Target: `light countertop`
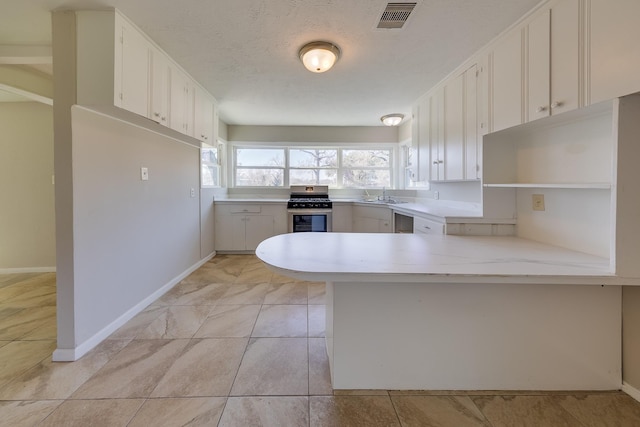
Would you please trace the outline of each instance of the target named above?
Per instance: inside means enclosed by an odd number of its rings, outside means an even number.
[[[216,197],[214,200],[215,203],[224,203],[228,204],[237,203],[279,203],[286,204],[289,199],[287,198],[236,198]]]
[[[611,273],[608,259],[515,237],[430,235],[378,233],[291,233],[273,237],[261,242],[255,254],[278,273],[306,280],[321,281],[405,282],[498,283],[529,283],[614,285],[637,284],[637,280],[620,278]]]
[[[332,198],[333,204],[357,204],[369,206],[377,206],[386,207],[395,211],[409,215],[425,215],[439,218],[446,222],[485,222],[494,223],[497,222],[489,218],[483,219],[481,209],[464,206],[456,202],[441,201],[429,203],[417,203],[413,202],[399,203],[369,202],[359,199],[348,199]],[[254,197],[238,198],[216,197],[214,202],[223,204],[242,203],[273,203],[284,204],[289,200],[284,198],[262,198]]]

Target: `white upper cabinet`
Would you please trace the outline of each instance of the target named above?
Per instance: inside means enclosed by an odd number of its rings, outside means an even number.
[[[550,96],[551,92],[550,81],[550,38],[551,34],[550,29],[550,10],[546,10],[527,25],[528,35],[528,113],[529,120],[534,120],[540,118],[549,116],[550,112]]]
[[[419,137],[419,143],[417,152],[418,178],[419,181],[425,181],[429,180],[430,158],[431,158],[430,147],[430,104],[428,98],[423,98],[419,105],[419,127],[418,131]]]
[[[170,127],[175,130],[182,133],[187,134],[192,130],[189,124],[190,99],[192,99],[192,91],[190,87],[190,82],[188,76],[175,66],[171,66],[169,71],[170,73]]]
[[[194,89],[198,84],[142,32],[116,10],[74,11],[76,18],[76,35],[77,83],[76,100],[79,105],[112,105],[147,118],[184,134],[209,142],[213,141],[215,132],[213,98],[203,89],[198,98],[198,120],[194,115],[196,111]],[[195,132],[196,123],[200,127],[199,134]]]
[[[420,137],[418,132],[419,128],[419,122],[420,100],[412,105],[411,139],[412,161],[412,166],[417,165],[419,161],[419,157]],[[419,181],[421,180],[419,172],[416,168],[413,172],[415,175],[414,180]]]
[[[444,180],[464,180],[464,132],[465,128],[464,121],[464,93],[465,75],[461,74],[449,81],[444,88],[444,158],[443,156],[444,176]]]
[[[583,38],[581,32],[581,17],[580,8],[581,0],[561,0],[551,7],[551,42],[550,47],[551,53],[550,76],[551,86],[550,109],[552,115],[574,110],[584,105],[582,93],[584,84],[581,70],[585,67],[580,50]]]
[[[149,80],[150,46],[146,39],[134,28],[130,24],[124,20],[118,20],[118,26],[117,30],[120,34],[120,48],[116,47],[116,55],[121,54],[121,73],[119,77],[120,86],[115,88],[119,93],[116,105],[122,108],[140,115],[149,117]]]
[[[425,112],[424,121],[428,123],[428,128],[419,134],[426,134],[430,142],[430,181],[451,181],[474,180],[479,178],[478,155],[478,66],[474,64],[463,72],[447,81],[430,96],[426,98],[421,107]]]
[[[444,88],[441,87],[427,99],[430,106],[429,115],[430,163],[430,181],[437,181],[445,179],[444,172]]]
[[[590,92],[589,100],[591,104],[640,91],[640,79],[637,74],[640,67],[640,26],[637,21],[640,16],[640,0],[590,0],[588,11],[589,61],[590,81],[588,85]]]
[[[492,77],[491,82],[492,86],[491,97],[491,110],[490,115],[492,124],[491,131],[496,131],[523,124],[523,86],[524,82],[523,55],[523,30],[518,29],[509,33],[497,43],[490,56]]]
[[[416,167],[415,172],[417,176],[413,179],[417,181],[426,181],[430,179],[430,168],[429,164],[431,156],[430,147],[430,129],[431,125],[430,120],[429,101],[429,97],[424,97],[412,106],[412,152],[413,161]]]
[[[194,87],[194,132],[193,136],[198,139],[209,144],[214,144],[213,137],[214,104],[212,99],[204,90],[199,87]]]
[[[155,49],[151,53],[151,84],[150,119],[158,123],[168,126],[168,118],[169,88],[169,61],[163,53]]]
[[[464,73],[465,91],[464,121],[465,157],[465,163],[464,179],[469,180],[480,179],[480,165],[478,152],[479,148],[479,125],[478,121],[480,100],[478,87],[479,77],[478,65],[474,65]]]
[[[581,98],[581,71],[582,67],[580,51],[581,41],[580,12],[580,0],[560,0],[552,5],[551,9],[545,9],[528,24],[527,29],[528,33],[527,66],[528,71],[527,90],[528,121],[576,109],[582,106]]]

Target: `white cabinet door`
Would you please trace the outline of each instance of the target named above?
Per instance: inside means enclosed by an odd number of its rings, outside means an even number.
[[[429,180],[430,174],[430,160],[431,156],[430,139],[430,105],[429,98],[426,97],[420,100],[418,111],[419,116],[418,125],[419,142],[417,152],[418,176],[418,181],[425,181]]]
[[[518,125],[523,124],[523,68],[522,47],[523,39],[522,30],[517,30],[505,36],[494,49],[491,56],[492,66],[492,76],[491,111],[492,131],[497,131]]]
[[[348,204],[343,205],[341,204],[337,204],[334,202],[332,213],[332,232],[351,232],[352,230],[353,223],[352,206]]]
[[[478,75],[476,92],[477,98],[477,113],[479,146],[482,139],[479,137],[486,135],[489,131],[489,112],[490,108],[489,101],[490,100],[489,93],[490,84],[489,81],[490,76],[488,64],[489,62],[489,54],[480,58],[479,59],[477,74]],[[479,148],[479,157],[481,152]],[[480,159],[479,162],[481,164]]]
[[[255,250],[260,242],[275,235],[274,230],[274,217],[270,215],[249,215],[245,217],[245,225],[246,229],[244,250]]]
[[[416,171],[417,175],[415,179],[416,181],[420,181],[419,171],[420,143],[419,133],[420,125],[419,127],[420,115],[420,103],[419,101],[412,105],[412,111],[411,134],[411,146],[413,161],[416,166],[417,166]]]
[[[430,181],[444,180],[444,90],[440,89],[429,98],[430,108],[429,128],[430,150]]]
[[[170,127],[175,130],[182,133],[187,134],[189,129],[187,121],[188,103],[190,93],[189,90],[189,81],[187,76],[176,67],[172,66],[170,69],[170,101],[169,105],[170,121]]]
[[[550,75],[551,85],[550,109],[552,115],[577,109],[585,104],[581,100],[582,89],[581,68],[582,68],[580,50],[581,45],[580,0],[562,0],[552,6],[551,13]]]
[[[391,233],[393,232],[392,225],[392,220],[382,219],[378,221],[378,232],[383,233]]]
[[[581,106],[580,97],[581,92],[580,83],[580,61],[581,55],[579,54],[581,35],[579,0],[560,0],[553,5],[551,9],[543,10],[528,26],[528,66],[527,95],[528,117],[529,121],[572,110]]]
[[[640,26],[637,21],[640,16],[640,0],[590,0],[589,32],[590,36],[589,45],[590,104],[640,91],[640,79],[637,74],[640,69]]]
[[[353,232],[360,233],[370,233],[393,232],[392,225],[392,211],[388,207],[376,206],[353,206]]]
[[[122,64],[120,84],[120,107],[127,110],[145,117],[149,117],[149,66],[150,46],[145,38],[125,21],[121,21],[121,44]]]
[[[165,55],[156,49],[153,49],[151,57],[151,100],[150,119],[158,123],[168,126],[169,77],[169,61]]]
[[[413,234],[444,234],[445,226],[443,223],[438,222],[424,218],[420,217],[414,217],[414,221]]]
[[[218,209],[216,209],[215,220],[215,248],[222,251],[229,250],[229,251],[244,250],[245,246],[245,216],[241,215],[233,215],[221,214]]]
[[[379,228],[379,219],[359,216],[353,216],[353,232],[358,233],[374,233],[378,232]]]
[[[550,10],[545,10],[527,26],[528,33],[528,116],[529,120],[533,120],[549,116],[550,114],[550,44]]]
[[[444,88],[444,180],[462,180],[464,172],[464,86],[465,78],[463,73],[448,82]]]
[[[465,81],[465,104],[464,127],[465,149],[465,168],[464,177],[468,180],[480,179],[480,174],[478,150],[478,77],[479,74],[477,65],[474,65],[466,71],[464,75]]]
[[[213,108],[213,102],[209,96],[200,87],[195,87],[194,94],[194,137],[206,143],[213,144]]]

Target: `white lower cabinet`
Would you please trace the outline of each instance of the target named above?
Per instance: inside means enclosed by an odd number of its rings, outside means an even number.
[[[215,208],[215,245],[216,251],[254,251],[262,241],[275,235],[283,233],[283,224],[285,224],[286,210],[284,206],[275,206],[251,204],[217,204]]]
[[[440,222],[435,221],[420,217],[414,217],[413,224],[413,230],[414,234],[444,234],[445,230],[445,224]]]
[[[357,205],[353,207],[353,232],[360,233],[393,233],[392,210],[387,207],[379,206],[365,206]]]
[[[339,204],[334,202],[332,210],[332,232],[352,232],[353,214],[353,209],[350,203],[348,204]]]

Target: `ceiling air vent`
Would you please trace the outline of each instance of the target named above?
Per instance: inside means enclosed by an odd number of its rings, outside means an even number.
[[[417,3],[388,3],[378,23],[377,28],[382,29],[399,29],[403,27]]]

